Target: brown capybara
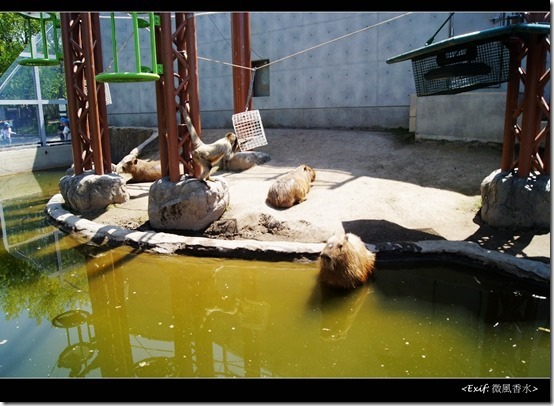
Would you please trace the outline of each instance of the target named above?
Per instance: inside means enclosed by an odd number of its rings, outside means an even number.
[[[319,256],[319,265],[320,269],[319,276],[321,282],[331,287],[345,289],[352,289],[364,284],[367,280],[373,276],[375,261],[375,254],[367,249],[363,241],[356,234],[349,233],[331,236],[326,242]]]
[[[145,182],[152,182],[161,178],[161,167],[160,162],[152,161],[148,161],[134,157],[130,157],[129,159],[124,159],[117,167],[117,172],[130,174],[133,176],[127,181],[132,183]]]
[[[307,199],[307,195],[311,188],[311,183],[315,181],[316,175],[315,170],[306,164],[302,164],[293,170],[281,176],[270,186],[267,197],[267,202],[271,205],[278,208],[288,208]]]

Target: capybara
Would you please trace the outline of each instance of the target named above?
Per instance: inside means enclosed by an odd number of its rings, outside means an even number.
[[[160,162],[154,161],[148,161],[134,157],[127,157],[118,164],[117,168],[118,172],[130,174],[133,176],[127,181],[132,183],[145,182],[152,182],[161,178],[161,167]]]
[[[267,197],[267,202],[271,205],[278,208],[289,208],[296,204],[304,201],[307,197],[307,195],[311,188],[311,183],[315,181],[316,173],[314,169],[306,164],[302,164],[293,170],[281,176],[270,186]]]
[[[320,253],[319,262],[320,269],[319,276],[321,282],[331,287],[345,289],[352,289],[364,284],[367,280],[373,276],[375,261],[375,254],[367,249],[363,241],[357,235],[350,233],[332,235],[326,242],[324,247]]]

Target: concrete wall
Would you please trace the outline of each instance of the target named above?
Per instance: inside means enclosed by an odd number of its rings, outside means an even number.
[[[72,150],[70,144],[41,147],[36,146],[30,147],[17,147],[7,148],[0,151],[0,176],[11,175],[17,173],[65,167],[69,168],[73,162],[72,157]]]
[[[11,175],[24,172],[45,170],[55,168],[69,168],[73,163],[73,158],[71,144],[63,144],[43,147],[35,146],[25,146],[0,149],[0,176]],[[134,148],[139,145],[153,134],[154,128],[144,128],[126,127],[116,128],[110,127],[110,139],[111,147],[112,161],[115,165]],[[152,144],[156,143],[154,140]]]
[[[455,95],[445,95],[426,97],[413,97],[412,102],[410,131],[414,131],[417,139],[435,139],[503,143],[504,117],[506,98],[506,92],[468,92]]]
[[[265,127],[342,128],[408,128],[410,117],[410,95],[416,93],[410,61],[387,65],[387,59],[421,47],[432,37],[447,18],[450,13],[416,13],[346,12],[335,13],[327,12],[252,12],[250,16],[252,60],[269,59],[269,96],[253,98],[253,108],[259,110]],[[197,46],[199,59],[200,105],[203,128],[232,128],[233,100],[231,29],[229,13],[196,13]],[[111,126],[157,127],[155,82],[135,83],[109,83],[112,102],[108,107],[108,118]],[[481,120],[486,127],[491,120],[497,122],[503,115],[503,109],[488,108],[488,115],[473,115],[471,96],[462,96],[466,103],[460,103],[446,115],[435,116],[441,128],[448,128],[450,136],[457,138],[455,131],[461,131],[461,138],[475,131],[471,128],[463,128],[464,123],[478,128]],[[434,43],[452,36],[500,26],[492,19],[502,13],[457,13],[436,36]],[[121,71],[135,71],[135,53],[130,26],[131,22],[128,18],[116,20],[118,58]],[[113,70],[113,52],[110,23],[106,13],[101,13],[102,41],[105,71]],[[151,66],[148,31],[142,31],[140,43],[141,65]],[[433,96],[421,103],[440,103]],[[501,92],[506,90],[502,87],[494,90]],[[479,90],[467,94],[479,94]]]

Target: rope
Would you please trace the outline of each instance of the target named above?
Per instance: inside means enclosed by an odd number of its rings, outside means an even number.
[[[253,88],[256,70],[258,68],[253,68],[252,71],[252,76],[249,88],[246,105],[245,107],[245,111],[248,111],[248,106],[249,106],[253,91]]]
[[[363,28],[322,43],[274,61],[256,68],[248,67],[214,59],[198,56],[197,59],[239,68],[254,71],[258,69],[266,68],[272,65],[318,48],[336,41],[340,40],[367,30],[372,29],[400,18],[402,18],[412,13],[411,11],[403,14]],[[130,36],[119,49],[118,54],[125,47],[131,36]],[[198,15],[203,15],[216,14],[218,13],[194,13]],[[106,70],[108,70],[113,62],[112,59]],[[446,24],[446,20],[443,25]],[[253,84],[251,84],[252,89]]]
[[[307,49],[282,58],[265,65],[262,67],[267,67],[271,65],[293,57],[298,55],[312,50],[328,44],[345,38],[376,27],[381,25],[406,16],[412,13],[410,12],[405,13],[405,14],[398,16],[392,18],[373,25],[372,26],[368,26],[359,30],[353,32],[322,43]]]
[[[336,38],[295,53],[256,68],[248,67],[237,65],[231,63],[219,61],[212,59],[198,56],[197,58],[199,59],[223,64],[244,69],[254,70],[257,69],[266,68],[274,64],[310,51],[331,43],[337,41],[341,40],[348,37],[359,33],[379,26],[390,22],[395,20],[407,16],[413,12],[408,12],[403,14],[363,28]]]

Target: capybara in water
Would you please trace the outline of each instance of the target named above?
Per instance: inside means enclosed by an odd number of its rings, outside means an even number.
[[[143,160],[136,157],[131,157],[128,159],[124,159],[117,167],[118,172],[128,173],[132,175],[132,178],[128,182],[136,183],[141,182],[152,182],[161,178],[161,167],[160,162]]]
[[[369,278],[373,276],[375,261],[375,254],[367,249],[363,241],[357,235],[350,233],[330,236],[320,254],[319,261],[320,271],[319,275],[320,281],[332,287],[344,289],[353,289],[365,283]]]
[[[307,195],[311,188],[311,183],[315,181],[316,175],[315,170],[306,164],[302,164],[293,170],[278,178],[270,187],[267,197],[267,202],[275,207],[282,208],[288,208],[307,199]]]

